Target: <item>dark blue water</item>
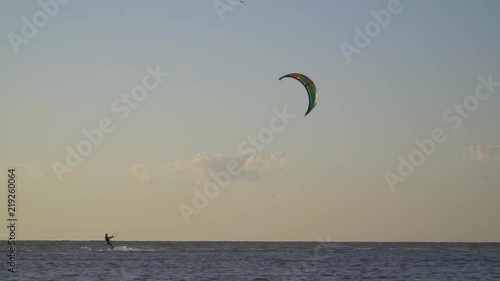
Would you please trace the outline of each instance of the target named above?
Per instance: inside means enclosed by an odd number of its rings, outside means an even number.
[[[67,280],[197,280],[387,280],[500,280],[500,243],[353,243],[247,242],[114,242],[116,247],[111,252],[102,241],[18,241],[16,273],[7,272],[8,247],[7,242],[3,241],[0,280],[52,280],[56,281]]]

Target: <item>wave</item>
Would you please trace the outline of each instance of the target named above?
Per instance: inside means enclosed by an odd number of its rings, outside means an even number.
[[[132,251],[145,252],[143,251],[149,252],[153,252],[156,250],[140,248],[135,248],[124,246],[116,246],[110,251],[116,251],[127,252]]]

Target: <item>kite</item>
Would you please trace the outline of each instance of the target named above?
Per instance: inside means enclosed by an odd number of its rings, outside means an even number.
[[[318,96],[317,92],[316,87],[312,80],[306,76],[302,74],[298,73],[290,73],[279,78],[280,82],[283,78],[293,78],[297,80],[306,88],[309,100],[309,105],[307,110],[304,116],[307,116],[316,105],[317,103]]]

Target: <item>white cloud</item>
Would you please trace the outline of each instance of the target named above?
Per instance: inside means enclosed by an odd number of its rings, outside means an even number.
[[[469,155],[471,159],[477,162],[484,162],[486,161],[499,151],[500,151],[500,145],[470,145],[469,148]]]
[[[285,164],[285,152],[277,152],[270,155],[253,155],[249,154],[243,155],[239,154],[237,155],[223,154],[204,152],[199,152],[193,160],[181,161],[177,161],[162,166],[160,170],[178,171],[185,170],[192,170],[198,175],[200,183],[206,182],[209,178],[209,173],[211,172],[215,173],[226,170],[227,163],[234,160],[242,170],[239,174],[233,177],[232,180],[250,181],[254,182],[259,180],[262,172],[269,172],[271,173],[283,171]]]
[[[138,183],[143,186],[151,184],[153,181],[151,176],[146,170],[146,165],[144,164],[140,164],[136,165],[133,165],[131,169],[132,175],[133,177],[137,179]]]
[[[15,164],[0,166],[0,175],[3,175],[7,173],[7,169],[13,168],[16,169],[16,176],[20,183],[25,183],[30,184],[38,182],[42,180],[47,174],[49,167],[48,165],[43,163],[39,160],[36,160],[32,162],[27,164]]]

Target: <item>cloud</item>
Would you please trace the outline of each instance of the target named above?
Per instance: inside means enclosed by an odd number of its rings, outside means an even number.
[[[221,171],[225,171],[228,163],[231,161],[237,162],[241,172],[235,176],[232,177],[232,181],[238,180],[243,181],[254,182],[259,180],[262,173],[268,172],[271,173],[279,172],[284,170],[285,162],[285,152],[277,152],[270,155],[255,155],[247,154],[243,155],[239,154],[237,155],[223,154],[204,152],[199,152],[193,160],[181,161],[177,161],[162,166],[160,170],[176,171],[189,170],[193,170],[197,175],[199,179],[199,183],[210,181],[209,172],[217,173]]]
[[[500,145],[470,145],[469,148],[469,155],[472,160],[478,162],[484,162],[500,151]]]
[[[144,164],[140,164],[136,165],[133,165],[131,169],[132,175],[133,177],[137,179],[138,183],[142,186],[145,186],[150,184],[153,183],[152,177],[151,176],[146,170],[146,165]]]
[[[467,161],[481,162],[485,162],[492,158],[500,152],[500,145],[469,145],[467,153],[454,153],[454,159],[458,162],[463,163]]]
[[[6,174],[8,169],[12,168],[16,169],[16,176],[20,183],[25,183],[30,184],[38,182],[42,180],[47,174],[49,167],[48,165],[43,163],[39,160],[36,160],[32,162],[27,164],[15,164],[0,166],[0,175]]]

